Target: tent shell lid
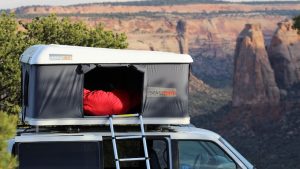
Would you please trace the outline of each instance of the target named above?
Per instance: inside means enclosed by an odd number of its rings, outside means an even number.
[[[167,52],[150,51],[136,50],[114,49],[102,48],[82,47],[78,46],[56,45],[34,45],[25,50],[25,51],[20,58],[20,62],[25,63],[32,65],[55,64],[90,64],[95,63],[118,64],[131,63],[139,64],[152,63],[156,64],[171,63],[192,63],[193,61],[191,56],[186,54],[178,54]]]

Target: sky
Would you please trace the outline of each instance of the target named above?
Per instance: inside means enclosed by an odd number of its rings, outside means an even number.
[[[0,9],[4,9],[15,8],[22,6],[37,5],[67,5],[83,3],[102,2],[111,2],[132,1],[138,1],[136,0],[0,0]],[[279,1],[277,0],[223,0],[226,1],[238,2],[245,1]],[[296,1],[300,1],[300,0],[293,0]],[[283,1],[285,0],[280,0]]]

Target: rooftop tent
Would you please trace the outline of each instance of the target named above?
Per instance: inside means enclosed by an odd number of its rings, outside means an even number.
[[[144,51],[82,47],[75,46],[53,45],[36,45],[29,48],[22,54],[20,59],[22,67],[22,95],[23,99],[22,114],[26,121],[33,125],[53,125],[53,121],[59,122],[59,125],[95,124],[104,123],[103,117],[95,117],[87,116],[83,110],[83,89],[110,91],[112,87],[117,89],[121,88],[126,90],[133,91],[139,96],[139,103],[131,110],[143,114],[145,124],[178,124],[189,123],[188,108],[188,87],[189,67],[192,60],[189,55],[176,54],[164,52]]]

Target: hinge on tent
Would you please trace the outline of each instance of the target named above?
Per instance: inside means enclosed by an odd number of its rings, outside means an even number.
[[[32,58],[32,57],[31,55],[28,59],[27,63],[29,63]]]

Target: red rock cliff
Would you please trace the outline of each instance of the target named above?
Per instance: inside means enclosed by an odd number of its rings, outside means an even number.
[[[259,24],[246,24],[244,30],[238,35],[234,61],[234,76],[232,105],[235,107],[257,105],[271,104],[275,104],[279,103],[280,97],[279,90],[276,84],[273,70],[272,70],[265,47],[264,38]]]
[[[273,36],[270,45],[268,49],[269,58],[273,69],[274,69],[276,81],[279,88],[281,92],[281,98],[286,99],[291,98],[295,100],[295,98],[300,98],[300,41],[300,37],[297,33],[297,31],[292,28],[293,22],[287,20],[282,22],[278,23],[278,27]]]

